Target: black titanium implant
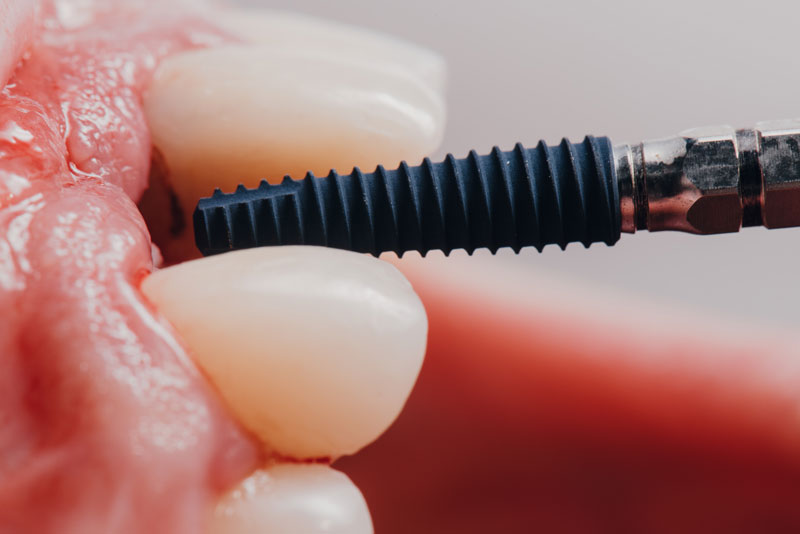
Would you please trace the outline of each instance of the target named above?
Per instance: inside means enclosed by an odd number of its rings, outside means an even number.
[[[204,255],[266,245],[319,245],[375,254],[391,250],[400,255],[407,251],[464,250],[534,247],[540,250],[549,243],[565,247],[569,242],[615,244],[622,232],[674,230],[703,234],[735,232],[744,226],[762,225],[768,228],[800,226],[800,120],[763,123],[752,129],[736,131],[728,127],[696,129],[671,138],[632,145],[613,145],[607,137],[588,137],[577,145],[565,140],[556,146],[516,147],[507,153],[497,148],[484,157],[472,152],[463,160],[449,156],[439,164],[426,159],[416,168],[403,163],[394,171],[380,167],[368,175],[356,168],[348,176],[333,172],[321,179],[310,174],[296,182],[287,176],[281,185],[262,184],[256,189],[239,188],[233,193],[214,192],[212,197],[200,200],[194,213],[195,243]]]

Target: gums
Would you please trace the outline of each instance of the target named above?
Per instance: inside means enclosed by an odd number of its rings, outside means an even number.
[[[153,267],[149,233],[135,204],[146,187],[151,145],[141,106],[141,94],[160,59],[179,50],[221,42],[226,38],[201,22],[187,19],[153,2],[55,1],[42,6],[39,34],[0,96],[0,310],[0,356],[4,370],[0,377],[0,532],[200,532],[212,498],[253,469],[260,459],[255,444],[234,424],[192,363],[169,325],[154,313],[140,296],[137,284]]]

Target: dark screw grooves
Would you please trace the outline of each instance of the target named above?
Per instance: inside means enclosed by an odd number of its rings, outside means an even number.
[[[565,139],[557,146],[547,146],[543,141],[531,150],[518,145],[507,153],[495,147],[489,155],[480,156],[473,151],[464,160],[448,155],[444,162],[434,164],[427,158],[418,168],[402,163],[397,170],[387,170],[380,166],[368,175],[356,168],[347,176],[331,171],[327,178],[316,178],[310,173],[298,182],[286,177],[280,186],[263,183],[256,189],[237,188],[235,193],[225,194],[217,190],[211,198],[200,200],[193,216],[197,247],[206,255],[255,246],[300,244],[326,246],[376,254],[391,250],[400,255],[413,249],[424,255],[431,250],[441,250],[446,254],[461,247],[471,254],[476,249],[510,247],[517,252],[528,245],[540,250],[549,243],[565,247],[570,242],[614,244],[620,237],[620,212],[610,140],[590,137],[576,145]]]

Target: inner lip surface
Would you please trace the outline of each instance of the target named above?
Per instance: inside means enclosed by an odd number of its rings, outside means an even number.
[[[141,107],[141,94],[160,60],[175,52],[225,41],[226,37],[203,22],[150,2],[143,8],[133,2],[78,2],[58,0],[44,4],[39,35],[0,97],[0,308],[16,312],[0,323],[0,353],[5,371],[0,377],[0,448],[0,523],[24,531],[200,532],[209,500],[252,470],[261,456],[252,440],[233,422],[190,360],[174,331],[139,294],[137,283],[153,269],[150,236],[135,203],[146,187],[152,147]]]

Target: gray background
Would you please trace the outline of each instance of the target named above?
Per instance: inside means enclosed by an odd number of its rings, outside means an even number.
[[[472,147],[484,153],[495,144],[509,149],[517,140],[532,145],[542,138],[554,142],[564,135],[577,140],[587,133],[610,136],[616,141],[632,141],[674,134],[689,127],[722,124],[744,127],[761,120],[800,116],[797,97],[800,86],[800,1],[778,0],[754,2],[707,0],[583,0],[542,2],[426,0],[342,0],[331,2],[304,0],[244,0],[246,4],[291,9],[376,29],[430,47],[446,57],[449,67],[449,120],[443,149],[462,156]],[[721,315],[757,318],[789,325],[800,324],[800,284],[796,284],[800,230],[749,229],[739,234],[704,238],[670,233],[626,235],[615,248],[571,246],[565,253],[553,247],[541,255],[530,250],[518,258],[503,254],[501,261],[526,262],[533,269],[550,271],[668,302],[689,303],[693,308]]]

